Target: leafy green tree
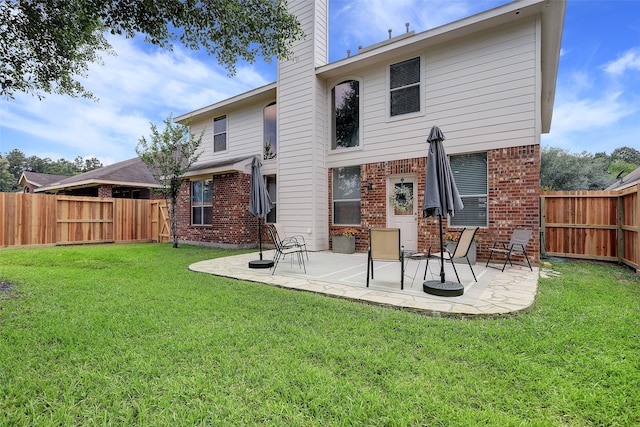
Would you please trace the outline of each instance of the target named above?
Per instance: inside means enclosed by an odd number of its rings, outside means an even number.
[[[597,157],[587,152],[583,152],[579,154],[572,154],[563,149],[551,147],[543,147],[541,161],[541,187],[559,191],[580,190],[601,190],[607,187],[614,179],[607,172],[609,161],[606,157],[600,156]]]
[[[72,162],[63,158],[53,161],[49,158],[41,158],[37,156],[26,157],[23,152],[17,149],[12,149],[5,157],[7,164],[7,170],[10,174],[14,183],[17,183],[24,171],[29,171],[48,174],[72,176],[104,166],[97,158],[84,159],[79,156]],[[16,191],[19,189],[14,185],[13,190],[2,190],[5,191]]]
[[[17,186],[17,181],[9,170],[10,166],[9,161],[1,156],[0,157],[0,192],[10,192],[14,191]]]
[[[202,49],[214,56],[233,75],[239,57],[253,64],[258,56],[269,62],[273,56],[283,59],[290,55],[292,43],[304,35],[295,16],[289,13],[284,0],[141,0],[134,1],[56,0],[2,0],[0,4],[0,94],[10,98],[17,92],[33,93],[42,99],[44,93],[58,93],[72,96],[93,97],[75,78],[87,75],[88,63],[101,61],[100,52],[111,53],[111,47],[104,36],[105,32],[133,38],[136,34],[144,35],[145,41],[170,50],[175,40],[191,49]]]
[[[197,152],[202,140],[203,132],[196,139],[190,132],[189,124],[174,124],[173,119],[170,115],[164,122],[166,128],[160,132],[156,125],[151,122],[151,130],[150,143],[143,135],[140,139],[136,149],[137,154],[150,169],[154,177],[161,186],[160,190],[169,208],[170,228],[174,248],[178,247],[177,223],[176,216],[177,200],[182,184],[184,175],[197,160],[199,156]]]
[[[26,167],[26,162],[27,160],[24,154],[19,149],[15,149],[7,153],[5,157],[9,164],[8,169],[15,179],[17,183],[17,181]]]
[[[615,178],[619,177],[623,177],[627,175],[634,170],[640,166],[635,164],[622,161],[612,162],[608,169],[610,175]]]
[[[97,169],[103,166],[99,159],[93,157],[89,159],[85,159],[79,156],[77,156],[74,161],[74,165],[76,170],[80,173],[82,173]]]
[[[636,149],[629,147],[624,147],[615,149],[611,154],[610,159],[613,162],[625,162],[629,164],[633,164],[637,166],[636,167],[640,165],[640,152]]]

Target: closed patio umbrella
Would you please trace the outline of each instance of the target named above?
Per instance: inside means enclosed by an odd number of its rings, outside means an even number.
[[[440,280],[424,281],[423,286],[424,292],[442,296],[458,296],[463,294],[464,288],[460,283],[445,281],[444,262],[444,243],[442,223],[442,216],[447,215],[452,216],[464,208],[463,204],[456,186],[450,164],[443,145],[444,135],[438,126],[433,126],[427,139],[429,150],[427,161],[425,187],[425,195],[423,203],[423,217],[438,216],[441,264]]]
[[[262,248],[261,219],[265,217],[272,209],[273,205],[270,199],[261,171],[262,163],[257,155],[252,159],[252,170],[250,184],[249,204],[248,209],[251,214],[258,219],[259,252],[260,260],[249,261],[249,268],[269,268],[273,266],[273,260],[263,260]]]

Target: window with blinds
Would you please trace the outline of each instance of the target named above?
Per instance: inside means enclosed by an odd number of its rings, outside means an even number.
[[[418,57],[390,65],[390,116],[395,116],[420,111],[420,58]]]
[[[464,205],[464,209],[449,220],[452,226],[477,226],[484,227],[488,226],[488,175],[487,152],[450,156],[450,162],[456,184]]]

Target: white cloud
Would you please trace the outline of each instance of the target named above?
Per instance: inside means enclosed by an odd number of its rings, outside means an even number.
[[[623,74],[629,70],[633,70],[640,71],[640,48],[635,48],[627,51],[619,58],[604,65],[604,70],[609,74],[615,76],[619,76]]]
[[[77,156],[96,156],[106,164],[127,159],[136,156],[135,147],[140,137],[149,133],[149,122],[159,123],[170,114],[176,116],[268,83],[271,79],[266,79],[251,66],[239,65],[237,76],[229,78],[226,70],[218,66],[214,57],[204,56],[204,61],[178,46],[171,52],[155,49],[128,39],[111,37],[110,41],[118,56],[103,56],[104,65],[91,64],[88,77],[82,80],[84,86],[99,98],[99,102],[56,95],[49,95],[41,101],[31,95],[18,95],[15,100],[3,102],[2,126],[19,134],[23,144],[30,140],[37,141],[48,140],[48,146],[35,146],[35,141],[28,151],[21,147],[22,152],[33,151],[40,157],[73,159]],[[7,151],[15,147],[4,147],[10,143],[3,143],[2,149]]]
[[[410,22],[410,31],[420,32],[481,12],[508,2],[507,0],[480,1],[476,0],[455,1],[445,0],[396,0],[392,2],[388,0],[356,0],[344,5],[340,2],[333,3],[339,8],[335,11],[330,10],[330,32],[337,37],[332,41],[337,41],[337,45],[331,47],[332,51],[336,51],[336,59],[346,57],[346,49],[356,52],[359,45],[365,47],[388,39],[388,29],[392,29],[392,37],[406,33],[405,23]]]

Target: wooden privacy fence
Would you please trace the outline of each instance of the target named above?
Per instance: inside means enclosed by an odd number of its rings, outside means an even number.
[[[168,226],[166,222],[166,208],[163,201],[136,199],[122,199],[15,193],[0,193],[0,247],[36,245],[58,245],[73,244],[168,241]]]
[[[543,245],[547,255],[621,262],[640,270],[640,183],[623,190],[597,191],[548,192],[541,194],[541,226]]]

